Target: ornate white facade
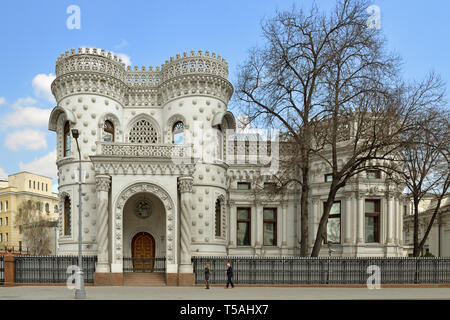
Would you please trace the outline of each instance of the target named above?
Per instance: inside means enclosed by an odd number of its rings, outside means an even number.
[[[250,161],[249,150],[241,163],[224,162],[226,139],[217,140],[217,133],[236,128],[234,115],[226,109],[234,88],[228,81],[228,65],[224,59],[209,51],[178,55],[159,67],[126,68],[118,58],[98,49],[81,48],[61,55],[56,61],[56,78],[51,87],[57,103],[50,116],[49,129],[57,133],[57,158],[60,205],[61,210],[59,228],[59,252],[77,253],[78,217],[78,156],[75,141],[68,133],[68,129],[78,129],[82,161],[83,201],[83,252],[98,256],[97,272],[122,273],[123,257],[132,255],[131,248],[133,236],[140,232],[150,233],[154,239],[154,255],[167,257],[167,273],[191,273],[190,255],[231,255],[286,256],[298,254],[299,242],[299,190],[292,189],[280,196],[254,191],[272,179],[261,172],[265,168],[256,161]],[[402,231],[401,210],[403,202],[397,187],[385,181],[383,177],[367,178],[362,175],[344,188],[337,198],[340,203],[339,243],[323,247],[322,254],[327,256],[331,247],[334,255],[359,256],[402,256]],[[325,166],[319,161],[314,161],[312,174],[313,188],[310,201],[310,236],[311,246],[328,191],[328,183],[324,182]],[[379,212],[377,242],[365,243],[365,203],[367,199],[377,200]],[[249,190],[238,189],[237,183],[250,182]],[[248,210],[238,217],[237,212],[243,209]]]

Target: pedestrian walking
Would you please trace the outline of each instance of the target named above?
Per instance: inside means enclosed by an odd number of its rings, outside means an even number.
[[[210,271],[210,267],[209,264],[206,264],[205,267],[205,282],[206,288],[204,289],[210,289],[209,284]]]
[[[227,276],[227,280],[226,287],[224,288],[228,288],[230,284],[233,289],[234,287],[234,285],[232,281],[233,273],[232,267],[231,267],[230,263],[228,263],[226,264],[227,270],[225,272]]]

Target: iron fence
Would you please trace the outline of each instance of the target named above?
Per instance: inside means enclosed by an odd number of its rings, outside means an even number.
[[[315,258],[281,257],[272,258],[264,257],[192,257],[196,284],[204,283],[204,272],[205,264],[210,264],[210,284],[226,284],[226,263],[229,262],[233,268],[233,282],[244,284],[366,284],[373,272],[368,270],[369,266],[374,265],[380,267],[381,279],[381,284],[450,284],[450,258],[435,258],[431,257],[409,258],[378,258],[374,257],[362,258],[320,257]]]
[[[4,283],[4,263],[3,256],[0,256],[0,285],[3,285]]]
[[[66,283],[71,274],[67,272],[69,266],[78,266],[78,256],[15,256],[15,283]],[[96,256],[84,256],[82,260],[82,267],[84,275],[84,283],[94,283],[94,275],[97,258]]]
[[[132,257],[123,257],[123,272],[147,272],[166,273],[166,258],[164,257],[142,258]]]

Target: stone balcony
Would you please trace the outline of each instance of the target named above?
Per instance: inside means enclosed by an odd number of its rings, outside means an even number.
[[[96,156],[113,157],[136,157],[145,158],[166,159],[170,159],[175,162],[179,159],[190,159],[192,154],[192,145],[188,144],[183,145],[165,144],[153,144],[131,143],[109,142],[97,142]]]

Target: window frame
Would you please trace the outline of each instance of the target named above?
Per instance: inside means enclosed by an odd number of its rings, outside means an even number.
[[[263,238],[263,246],[268,247],[272,247],[277,246],[278,242],[277,230],[278,224],[277,217],[278,219],[278,208],[276,207],[264,207],[263,210],[263,230],[262,234]],[[266,223],[270,223],[273,224],[274,232],[274,244],[268,245],[267,246],[264,242],[264,226]],[[272,219],[265,219],[264,216],[264,210],[274,210],[274,218]]]
[[[236,210],[236,245],[240,247],[247,247],[251,246],[252,241],[251,243],[252,237],[251,239],[252,234],[251,229],[251,220],[252,212],[251,207],[237,207]],[[240,245],[237,243],[239,227],[239,223],[247,223],[248,227],[248,244],[244,244]],[[239,219],[238,212],[243,209],[248,211],[248,219]]]
[[[380,235],[381,214],[381,199],[365,199],[364,204],[364,216],[366,221],[366,217],[375,217],[376,219],[375,238],[373,242],[367,242],[366,235],[366,230],[365,225],[366,227],[366,223],[364,220],[364,239],[365,243],[380,243],[381,240]],[[375,202],[375,211],[377,212],[367,212],[366,209],[366,203],[369,202]]]
[[[222,238],[222,202],[219,197],[218,199],[217,197],[215,204],[215,216],[214,214],[215,220],[215,231],[214,229],[215,238]]]
[[[103,142],[115,142],[115,128],[114,123],[110,120],[105,120],[103,123]],[[110,134],[112,136],[111,141],[105,141],[105,138],[106,134]],[[105,125],[108,123],[109,123],[111,127],[112,128],[109,128]]]
[[[339,203],[339,213],[337,214],[329,214],[327,221],[325,225],[325,232],[323,240],[324,245],[325,244],[342,244],[342,204],[341,200],[337,200],[333,202],[333,206],[335,203]],[[328,219],[330,219],[331,218],[339,218],[339,242],[328,242],[328,232],[327,234],[328,228],[327,230],[328,223]],[[323,210],[325,210],[326,202],[323,202]]]
[[[251,182],[237,182],[236,188],[237,190],[241,190],[245,191],[247,190],[251,190]],[[249,187],[246,189],[241,189],[238,187],[243,185],[247,185]]]
[[[333,178],[333,174],[331,173],[326,173],[328,174],[324,174],[324,181],[325,183],[329,183],[332,182]],[[326,179],[329,177],[331,177],[331,180],[329,181]]]
[[[64,125],[63,132],[63,157],[69,157],[71,153],[71,140],[70,129],[70,125],[69,121],[66,121]]]
[[[183,121],[179,120],[180,121],[176,121],[172,126],[172,144],[176,144],[175,141],[175,135],[178,134],[183,134],[183,142],[181,143],[177,143],[177,145],[180,144],[184,144],[185,132],[185,126]],[[182,126],[182,129],[175,129],[175,127],[179,124],[183,125]]]
[[[72,213],[71,206],[71,201],[69,196],[67,194],[64,198],[64,210],[63,214],[64,218],[63,232],[63,236],[71,236],[71,211]]]
[[[381,170],[377,169],[367,169],[366,172],[366,178],[369,179],[381,179]],[[374,177],[369,177],[370,172],[371,173],[376,173],[376,176]]]

